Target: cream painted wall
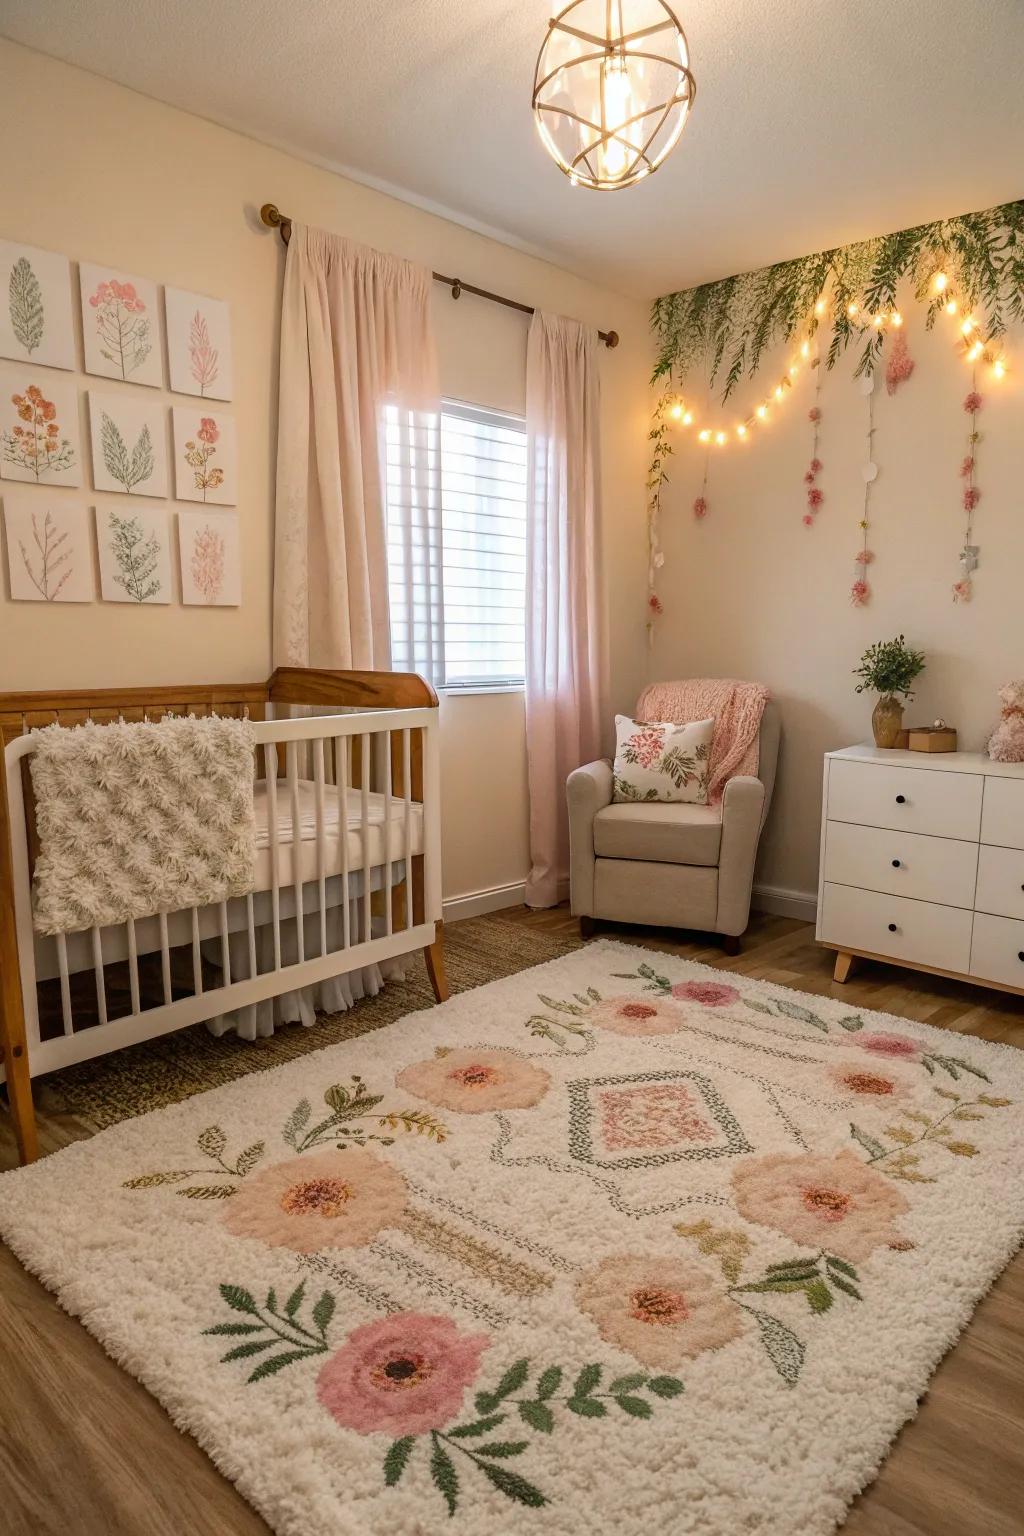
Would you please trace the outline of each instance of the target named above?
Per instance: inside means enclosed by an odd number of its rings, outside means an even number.
[[[258,207],[269,199],[301,219],[622,335],[619,349],[601,353],[605,565],[615,576],[610,618],[613,705],[627,708],[636,696],[643,660],[645,385],[650,355],[646,306],[595,286],[529,256],[256,142],[14,45],[0,41],[0,134],[14,146],[32,124],[31,173],[7,175],[0,217],[1,235],[230,300],[232,314],[244,596],[240,609],[43,605],[10,603],[6,561],[0,619],[0,690],[261,679],[269,673],[277,328],[283,254],[278,237],[258,224]],[[521,881],[527,872],[524,715],[522,694],[448,698],[442,710],[445,891],[451,897]],[[525,406],[525,317],[467,296],[456,303],[439,284],[435,307],[444,391],[452,396],[516,412]],[[119,500],[82,491],[78,498],[91,505]],[[83,444],[88,419],[81,401]]]
[[[823,751],[870,737],[871,696],[855,694],[852,673],[868,643],[903,633],[929,657],[907,723],[929,723],[939,714],[958,727],[964,748],[980,749],[998,713],[996,690],[1005,679],[1024,675],[1024,434],[1021,430],[1024,334],[1007,339],[1011,371],[1001,383],[978,373],[985,404],[979,419],[978,484],[982,493],[974,529],[981,556],[972,603],[955,606],[950,598],[964,526],[959,470],[970,425],[961,405],[970,384],[970,369],[954,348],[959,332],[945,316],[928,335],[920,309],[908,293],[901,304],[916,372],[891,398],[880,380],[876,390],[874,458],[881,468],[872,493],[870,544],[878,558],[868,574],[874,593],[870,606],[854,610],[849,600],[863,504],[866,402],[852,376],[853,356],[823,376],[820,453],[825,500],[814,528],[804,528],[804,472],[811,456],[810,383],[806,372],[774,420],[747,445],[711,451],[707,517],[698,523],[691,512],[703,469],[703,450],[680,432],[662,524],[666,559],[660,590],[666,607],[651,659],[651,676],[728,675],[765,680],[780,701],[784,735],[776,801],[762,847],[758,880],[764,886],[805,893],[816,891]],[[744,417],[789,358],[782,353],[767,362],[755,383],[742,383],[729,407],[712,406],[712,424],[731,425]]]

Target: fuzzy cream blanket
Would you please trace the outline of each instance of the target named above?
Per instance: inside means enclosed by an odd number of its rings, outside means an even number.
[[[40,933],[54,934],[216,902],[251,891],[255,880],[254,733],[249,721],[214,718],[170,718],[156,723],[86,724],[69,729],[55,725],[36,732],[36,748],[30,759],[40,847],[34,875],[34,923]]]

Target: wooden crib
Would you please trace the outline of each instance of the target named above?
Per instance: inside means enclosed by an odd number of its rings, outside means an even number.
[[[5,759],[0,794],[0,1031],[4,1070],[20,1157],[26,1163],[38,1155],[30,1077],[422,948],[436,999],[448,997],[443,963],[437,696],[417,674],[283,668],[263,684],[116,689],[80,692],[0,694],[0,733]],[[29,759],[34,748],[33,729],[44,725],[160,719],[167,714],[247,716],[256,732],[257,878],[252,894],[228,901],[47,938],[34,932],[30,889],[36,843]],[[41,1028],[43,995],[52,998],[55,1023]],[[88,1010],[82,1010],[79,982],[90,975]],[[156,976],[154,993],[140,981],[145,965]],[[111,986],[115,972],[127,985]]]

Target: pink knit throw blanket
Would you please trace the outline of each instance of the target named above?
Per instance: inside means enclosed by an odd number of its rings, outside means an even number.
[[[770,691],[764,685],[731,679],[703,678],[652,684],[644,690],[637,702],[636,717],[642,721],[684,723],[714,718],[709,779],[709,803],[721,802],[727,780],[736,775],[758,775],[758,736],[762,715]]]

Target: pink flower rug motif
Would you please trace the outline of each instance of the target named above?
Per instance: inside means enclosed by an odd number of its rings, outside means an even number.
[[[830,1536],[926,1389],[930,1375],[1020,1241],[1024,1224],[1024,1055],[1013,1050],[604,940],[376,1031],[112,1128],[0,1180],[0,1230],[21,1259],[214,1458],[280,1536],[491,1536],[498,1531],[590,1536],[595,1520],[625,1536],[672,1530],[692,1536]]]

